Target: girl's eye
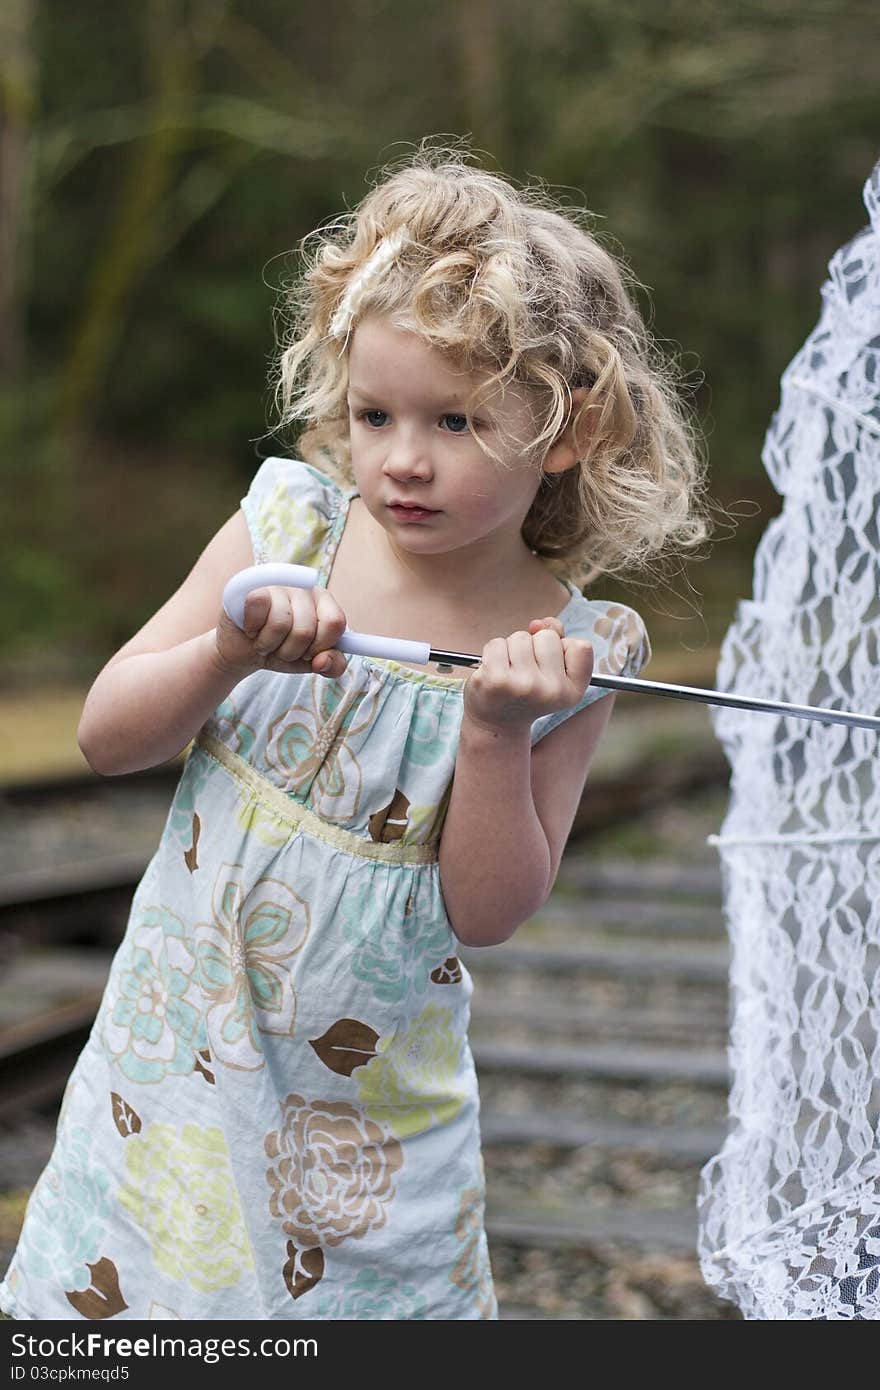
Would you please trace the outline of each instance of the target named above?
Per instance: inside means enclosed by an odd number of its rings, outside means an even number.
[[[451,433],[462,434],[468,432],[468,424],[466,415],[448,413],[441,417],[444,427]],[[388,421],[387,412],[378,409],[362,410],[358,418],[364,421],[370,428],[377,429],[382,428]]]

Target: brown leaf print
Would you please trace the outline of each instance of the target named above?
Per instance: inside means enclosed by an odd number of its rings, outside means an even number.
[[[345,1018],[335,1022],[321,1037],[308,1041],[320,1059],[332,1072],[349,1077],[357,1067],[367,1064],[376,1054],[376,1046],[380,1035],[366,1024],[354,1019]]]
[[[211,1055],[208,1048],[202,1050],[196,1055],[195,1060],[194,1070],[202,1075],[208,1084],[215,1085],[215,1077],[208,1064],[211,1064]]]
[[[386,843],[400,840],[405,833],[410,802],[398,787],[392,800],[387,807],[373,814],[369,819],[369,831],[373,841]]]
[[[622,674],[627,671],[641,670],[650,658],[651,648],[643,623],[634,610],[612,603],[607,609],[605,615],[595,622],[595,634],[608,640],[607,654],[596,662],[595,672],[605,674]]]
[[[438,985],[455,984],[462,980],[462,969],[456,956],[448,958],[430,974],[430,980]]]
[[[603,616],[597,619],[595,625],[595,630],[599,635],[606,637],[612,632],[619,619],[625,616],[626,610],[623,606],[616,604],[609,604]]]
[[[141,1118],[136,1113],[119,1094],[111,1092],[111,1100],[113,1119],[118,1131],[123,1138],[127,1138],[132,1134],[140,1133],[142,1126]]]
[[[287,1248],[288,1259],[283,1268],[283,1276],[286,1287],[294,1299],[298,1299],[316,1285],[324,1275],[324,1255],[320,1247],[313,1248],[300,1252],[292,1241],[287,1241]]]
[[[394,1133],[372,1119],[362,1107],[340,1101],[318,1100],[309,1102],[294,1093],[283,1102],[281,1129],[267,1134],[263,1145],[270,1162],[266,1175],[271,1191],[269,1203],[271,1214],[282,1222],[283,1231],[302,1249],[334,1247],[348,1239],[359,1239],[386,1225],[389,1205],[395,1197],[395,1180],[404,1163],[403,1150]]]
[[[88,1264],[92,1279],[92,1286],[84,1291],[65,1292],[65,1296],[77,1312],[87,1319],[102,1319],[112,1317],[128,1308],[119,1288],[118,1273],[112,1261],[106,1258],[101,1258],[94,1264]]]
[[[192,819],[192,827],[193,843],[190,849],[184,853],[185,863],[191,874],[198,869],[197,854],[197,848],[200,832],[200,820],[198,815],[194,813]]]

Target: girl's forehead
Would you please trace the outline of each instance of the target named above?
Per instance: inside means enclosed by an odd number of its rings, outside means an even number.
[[[413,329],[379,316],[368,316],[355,326],[349,348],[349,390],[354,394],[365,395],[379,391],[418,395],[422,398],[448,404],[454,399],[463,403],[489,381],[493,374],[491,368],[467,368],[452,356],[430,343]],[[506,387],[495,385],[484,399],[489,403],[503,401],[508,404],[522,396],[522,387],[508,383]]]
[[[366,378],[403,371],[409,376],[422,376],[454,380],[466,384],[470,374],[448,354],[431,344],[415,330],[386,318],[370,315],[356,325],[353,331],[349,351],[349,364],[350,376],[362,376]]]

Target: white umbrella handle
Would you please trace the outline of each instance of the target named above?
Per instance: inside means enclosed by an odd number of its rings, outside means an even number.
[[[243,623],[245,600],[249,592],[273,585],[298,588],[313,588],[317,582],[318,571],[311,567],[282,563],[266,563],[249,567],[232,576],[223,590],[223,608],[230,618],[240,629]],[[419,665],[429,664],[431,649],[428,643],[360,633],[346,628],[334,647],[343,653],[382,658]]]

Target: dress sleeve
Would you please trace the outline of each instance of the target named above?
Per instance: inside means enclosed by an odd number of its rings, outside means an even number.
[[[584,604],[565,625],[565,636],[584,638],[592,644],[594,651],[594,674],[609,674],[636,677],[651,658],[651,648],[645,624],[637,611],[624,605],[603,600],[589,601],[584,599]],[[533,746],[550,731],[581,710],[611,692],[589,684],[580,702],[568,708],[537,719],[531,726],[531,741]]]
[[[331,479],[310,465],[298,460],[270,457],[260,465],[241,504],[249,528],[255,563],[279,562],[296,563],[319,568],[327,534],[338,512],[341,494]]]

